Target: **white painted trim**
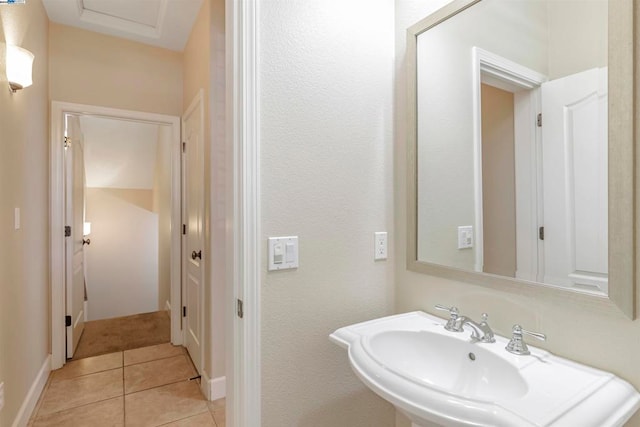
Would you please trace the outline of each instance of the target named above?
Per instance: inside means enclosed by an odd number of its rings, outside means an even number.
[[[259,60],[258,18],[259,14],[259,0],[226,0],[228,41],[227,87],[229,104],[228,128],[233,147],[234,191],[233,236],[233,280],[230,284],[227,317],[227,376],[231,376],[229,383],[230,390],[227,407],[229,423],[236,427],[257,427],[261,425],[261,395],[260,301],[261,251],[262,247],[260,225],[260,125],[259,96],[260,90],[258,66]],[[240,319],[235,313],[236,299],[242,299],[244,303],[244,318]]]
[[[63,366],[66,361],[64,315],[65,311],[64,246],[64,161],[63,156],[64,114],[68,113],[113,118],[172,126],[172,224],[181,224],[180,197],[180,151],[180,118],[166,115],[96,106],[53,101],[51,106],[50,185],[50,224],[51,326],[51,369],[57,369]],[[181,278],[180,273],[180,227],[173,227],[171,239],[171,301],[180,301]],[[177,312],[172,312],[171,325],[171,340],[174,345],[182,344],[182,339],[180,318]]]
[[[477,47],[472,47],[473,86],[473,103],[474,109],[473,113],[474,135],[474,193],[475,221],[474,230],[475,260],[474,271],[483,272],[484,259],[483,254],[483,201],[482,178],[482,136],[481,103],[481,83],[488,78],[493,84],[501,82],[505,84],[502,89],[517,88],[530,90],[540,86],[547,78],[542,74],[500,56]]]
[[[204,253],[200,260],[200,273],[201,293],[199,302],[201,315],[199,321],[199,329],[202,335],[200,338],[200,366],[195,366],[199,374],[204,373],[205,353],[205,346],[209,345],[210,341],[204,332],[205,302],[205,273],[207,266],[207,255],[205,248],[205,226],[203,222],[202,227],[202,249]],[[203,156],[200,160],[203,172],[202,191],[202,221],[205,222],[205,178],[206,174],[204,168],[204,147],[206,143],[205,139],[204,91],[200,88],[184,113],[182,119],[182,129],[185,129],[185,119],[189,117],[195,110],[199,108],[200,114],[200,126],[199,133],[203,149]],[[186,235],[181,235],[181,244],[183,255],[181,259],[182,267],[182,281],[185,285],[182,288],[182,301],[187,301],[186,284],[188,255],[187,242]],[[186,199],[187,189],[183,188],[181,203],[182,207],[182,218],[188,218]],[[186,179],[187,169],[185,157],[181,151],[182,173],[182,185],[186,184]],[[182,331],[183,342],[186,347],[186,335],[189,329],[185,326]]]
[[[47,355],[19,410],[11,427],[23,427],[27,426],[29,420],[46,385],[51,369],[51,355]]]
[[[166,300],[165,303],[165,311],[167,311],[169,316],[171,316],[171,304],[169,300]]]
[[[221,377],[215,378],[210,381],[210,395],[209,400],[214,401],[226,397],[226,377]]]
[[[227,397],[226,396],[226,377],[224,376],[212,379],[208,377],[207,373],[203,371],[201,381],[201,390],[206,399],[210,401],[213,401]]]

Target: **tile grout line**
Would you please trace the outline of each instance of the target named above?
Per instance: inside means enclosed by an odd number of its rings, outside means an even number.
[[[165,356],[153,359],[146,360],[134,363],[128,365],[124,365],[122,366],[127,367],[139,365],[145,363],[153,362],[154,361],[167,359],[180,356],[185,354],[182,352],[179,354],[169,356]]]
[[[126,409],[125,388],[125,376],[124,355],[124,351],[122,351],[122,405],[123,411],[122,415],[123,421],[123,427],[126,427],[126,414],[127,410]]]
[[[48,413],[41,416],[39,414],[34,418],[34,422],[35,421],[41,418],[68,411],[73,410],[91,405],[104,402],[110,400],[117,399],[121,397],[123,397],[123,395],[117,395],[119,396],[108,397],[110,398],[101,399],[91,402],[72,407],[63,409],[61,410]]]

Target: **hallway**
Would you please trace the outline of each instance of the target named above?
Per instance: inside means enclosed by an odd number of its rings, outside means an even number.
[[[198,380],[189,380],[197,374],[185,350],[167,343],[153,346],[102,355],[69,362],[62,369],[52,372],[29,425],[34,427],[71,426],[149,426],[200,426],[225,427],[225,414],[224,399],[213,402],[206,401],[200,390]]]

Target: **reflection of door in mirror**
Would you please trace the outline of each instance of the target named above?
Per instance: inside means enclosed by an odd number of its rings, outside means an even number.
[[[542,130],[540,142],[521,131],[516,145],[515,128],[527,127],[515,113],[515,100],[528,96],[530,91],[518,91],[517,99],[512,92],[484,83],[481,90],[482,232],[482,272],[571,287],[582,287],[606,293],[608,244],[607,219],[607,68],[589,70],[543,83],[541,93],[542,113],[537,124]],[[536,186],[531,183],[541,176],[544,190],[536,194]],[[535,145],[540,145],[542,155],[537,157]],[[533,116],[524,115],[528,121]]]
[[[524,0],[520,1],[484,0],[416,36],[416,106],[417,260],[469,271],[481,272],[602,294],[607,294],[608,253],[607,190],[607,1]]]
[[[608,258],[608,238],[607,113],[607,68],[596,68],[546,82],[542,86],[542,134],[544,206],[544,282],[571,287],[583,287],[587,290],[607,292]]]

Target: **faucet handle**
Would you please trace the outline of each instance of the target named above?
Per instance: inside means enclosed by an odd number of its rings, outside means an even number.
[[[443,305],[438,304],[434,306],[436,309],[449,312],[450,316],[445,326],[446,330],[454,332],[463,332],[462,326],[458,325],[459,312],[458,308],[454,306],[450,307],[443,306]]]
[[[541,333],[524,330],[521,326],[516,324],[512,329],[512,337],[507,346],[505,347],[507,351],[517,355],[529,355],[530,352],[526,343],[523,339],[523,334],[531,336],[540,340],[545,341],[547,336]]]
[[[436,304],[435,307],[437,309],[443,311],[448,311],[453,317],[454,313],[457,317],[459,313],[459,312],[458,308],[454,306],[450,307],[447,307],[440,304]]]
[[[541,333],[533,332],[523,329],[522,329],[520,325],[514,325],[514,330],[515,328],[515,327],[519,327],[522,334],[525,334],[533,337],[537,339],[542,341],[546,341],[546,335]]]

